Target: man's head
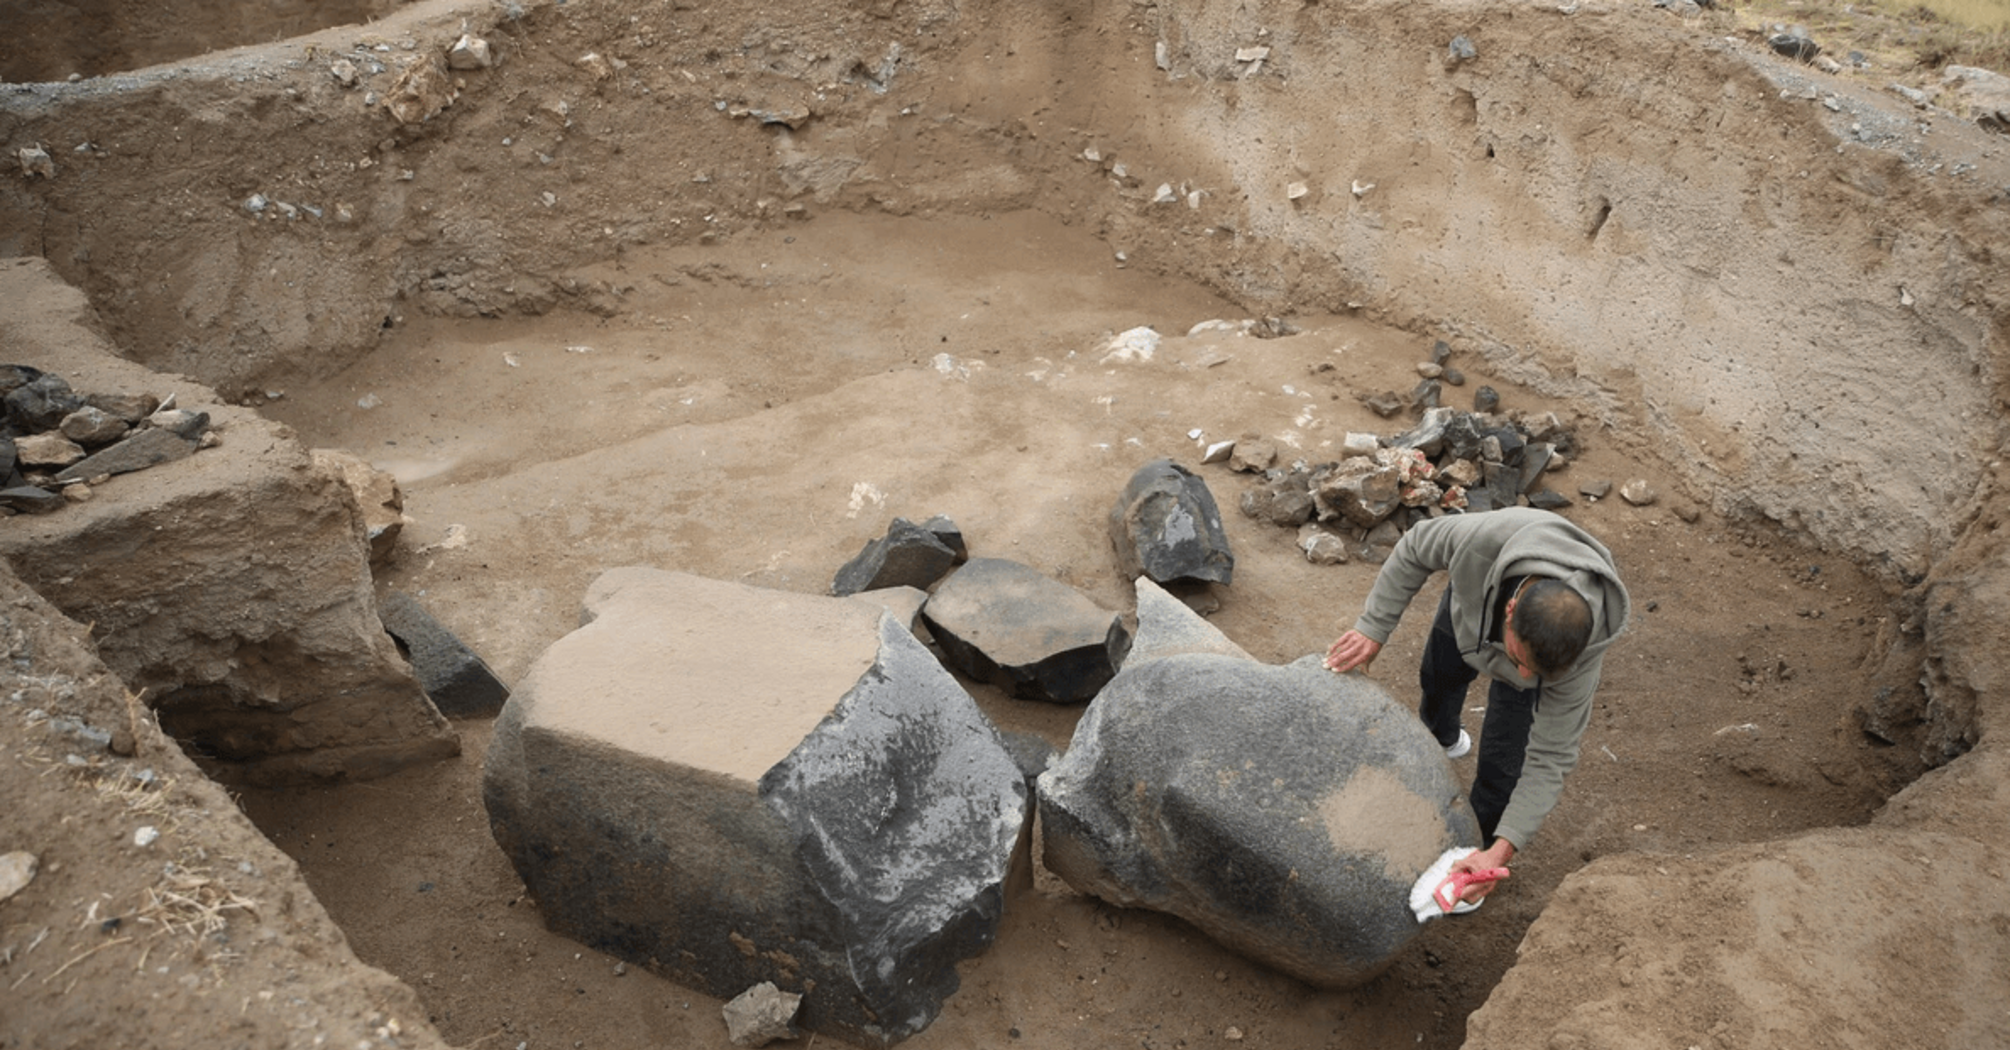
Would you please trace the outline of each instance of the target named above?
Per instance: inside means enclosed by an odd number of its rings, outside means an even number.
[[[1556,677],[1569,670],[1588,644],[1592,623],[1591,609],[1586,600],[1561,580],[1538,578],[1527,582],[1511,602],[1508,627],[1518,644],[1509,653],[1523,669],[1544,678]]]

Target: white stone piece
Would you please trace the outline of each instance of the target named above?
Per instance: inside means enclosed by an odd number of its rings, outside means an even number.
[[[492,55],[490,46],[485,39],[469,34],[463,34],[449,50],[447,60],[449,68],[459,71],[469,71],[489,68],[492,64]]]

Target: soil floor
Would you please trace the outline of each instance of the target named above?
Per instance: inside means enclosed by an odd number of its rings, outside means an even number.
[[[399,558],[379,582],[414,594],[509,682],[574,625],[585,584],[605,568],[640,563],[812,593],[893,517],[953,516],[976,554],[1025,560],[1116,610],[1131,606],[1103,522],[1132,470],[1165,455],[1201,472],[1221,506],[1238,561],[1233,585],[1213,588],[1211,621],[1260,659],[1283,662],[1322,649],[1351,622],[1376,573],[1373,564],[1308,565],[1289,531],[1254,521],[1234,509],[1253,476],[1199,464],[1200,443],[1254,433],[1279,442],[1285,459],[1332,460],[1346,431],[1399,432],[1408,421],[1377,419],[1354,394],[1412,388],[1430,343],[1347,316],[1293,317],[1298,333],[1279,338],[1185,333],[1198,322],[1241,315],[1203,289],[1125,269],[1090,231],[1032,212],[930,219],[835,213],[744,230],[708,246],[632,248],[603,269],[618,298],[608,316],[572,313],[481,322],[402,317],[376,352],[331,380],[270,391],[266,409],[314,447],[346,447],[399,474],[408,502]],[[1432,925],[1381,979],[1351,991],[1316,990],[1226,952],[1174,918],[1108,906],[1039,879],[1012,892],[995,947],[962,967],[962,988],[912,1047],[1450,1047],[1515,957],[1524,932],[1564,877],[1595,857],[1624,851],[1690,855],[1815,827],[1863,823],[1904,777],[1903,764],[1858,731],[1851,709],[1879,689],[1877,638],[1889,596],[1847,564],[1701,512],[1697,520],[1646,449],[1582,423],[1579,454],[1549,484],[1577,500],[1565,512],[1613,547],[1639,612],[1633,632],[1612,651],[1580,766],[1544,830],[1481,912]],[[411,984],[445,1038],[462,1047],[530,1049],[729,1046],[718,1003],[550,933],[489,833],[479,785],[490,723],[463,721],[461,758],[370,783],[242,794],[242,808],[292,858],[362,958]],[[1021,701],[971,686],[996,722],[1065,745],[1081,709]],[[1410,699],[1425,620],[1413,610],[1371,672],[1399,698]],[[1491,381],[1509,410],[1571,412],[1488,375],[1480,361],[1454,356],[1469,382],[1446,390],[1456,408]],[[1577,496],[1579,483],[1638,478],[1664,492],[1650,507]],[[1168,336],[1150,362],[1103,360],[1111,336],[1143,324]],[[1642,1018],[1643,1031],[1680,1030],[1679,1019]]]

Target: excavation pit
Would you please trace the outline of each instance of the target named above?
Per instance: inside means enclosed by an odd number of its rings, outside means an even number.
[[[1612,545],[1643,612],[1612,658],[1579,770],[1507,892],[1473,920],[1435,924],[1385,978],[1351,993],[1317,992],[1237,959],[1172,919],[1110,909],[1036,878],[1011,896],[997,945],[961,969],[962,989],[911,1046],[1191,1044],[1235,1030],[1276,1045],[1449,1046],[1531,1002],[1548,1009],[1503,1043],[1600,1034],[1592,1003],[1631,1003],[1636,1021],[1687,1046],[1723,1029],[1765,1046],[1764,1000],[1708,1018],[1641,1002],[1656,972],[1586,952],[1576,987],[1525,987],[1515,948],[1567,935],[1610,953],[1637,922],[1683,925],[1650,903],[1571,928],[1592,880],[1638,879],[1685,902],[1712,870],[1773,850],[1816,886],[1847,875],[1788,842],[1816,829],[1838,848],[1924,823],[1951,862],[1990,865],[1953,820],[1917,818],[1915,801],[1952,775],[1990,776],[1983,734],[2002,672],[1954,627],[2002,605],[1988,522],[2001,520],[2002,360],[2003,216],[1982,205],[2008,179],[1990,141],[1955,127],[1888,143],[1848,134],[1893,112],[1873,86],[1825,81],[1803,100],[1805,71],[1642,10],[1462,13],[1474,58],[1449,59],[1443,20],[1411,5],[1267,12],[1260,27],[1217,13],[1100,5],[1072,15],[915,4],[865,12],[568,3],[506,16],[431,4],[232,57],[257,78],[187,66],[78,85],[8,90],[0,116],[8,150],[43,143],[55,176],[8,176],[0,246],[51,260],[136,361],[193,376],[321,446],[350,448],[401,478],[411,520],[381,585],[416,595],[509,683],[575,622],[586,583],[609,566],[640,563],[811,593],[893,517],[956,519],[975,554],[1027,559],[1114,609],[1129,607],[1107,543],[1107,509],[1137,465],[1164,455],[1198,469],[1227,509],[1253,479],[1197,460],[1205,442],[1255,433],[1315,462],[1348,431],[1394,432],[1354,394],[1411,388],[1440,338],[1470,385],[1444,390],[1453,405],[1491,384],[1509,409],[1569,418],[1585,444],[1553,487],[1642,478],[1663,494],[1653,506],[1581,499],[1564,511]],[[247,793],[243,807],[289,856],[360,958],[407,983],[448,1044],[727,1045],[715,1002],[548,934],[488,834],[477,786],[489,725],[464,720],[462,757],[366,783]],[[1322,650],[1358,610],[1372,567],[1308,565],[1293,534],[1227,510],[1238,570],[1211,621],[1262,660]],[[1000,726],[1064,743],[1077,712],[972,688]],[[439,108],[413,121],[388,111],[400,57],[441,62]],[[1404,696],[1424,628],[1413,610],[1375,673]],[[1110,336],[1146,324],[1168,337],[1150,361],[1107,359]],[[493,67],[446,72],[444,55],[465,31],[491,43]],[[1696,978],[1771,949],[1728,933]],[[345,86],[330,65],[388,55],[384,72]],[[1249,317],[1272,338],[1189,329]],[[1935,179],[1933,163],[1979,165],[1974,180]],[[1953,761],[1888,807],[1927,765]]]

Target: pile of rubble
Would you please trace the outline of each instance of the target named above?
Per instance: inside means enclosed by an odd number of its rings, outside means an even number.
[[[60,376],[22,365],[0,365],[0,395],[4,395],[4,423],[0,423],[0,515],[52,513],[68,503],[90,500],[93,486],[102,484],[114,475],[136,471],[186,457],[218,443],[207,414],[174,408],[172,395],[166,401],[146,394],[79,394]]]
[[[1349,432],[1342,445],[1347,457],[1335,462],[1274,467],[1275,450],[1261,442],[1244,442],[1217,455],[1236,470],[1262,474],[1264,480],[1241,495],[1240,508],[1252,518],[1302,530],[1300,540],[1312,561],[1346,561],[1351,539],[1355,554],[1371,557],[1377,549],[1385,551],[1411,526],[1429,517],[1523,505],[1555,510],[1573,502],[1567,495],[1542,486],[1543,475],[1561,469],[1578,447],[1576,435],[1554,413],[1514,414],[1429,407],[1412,429],[1392,436]]]

